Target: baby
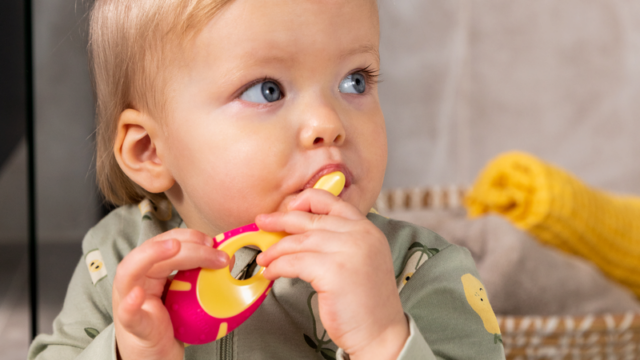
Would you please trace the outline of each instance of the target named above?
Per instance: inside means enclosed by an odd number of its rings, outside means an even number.
[[[88,233],[83,243],[84,256],[73,275],[62,312],[55,321],[53,335],[40,335],[30,347],[30,359],[346,359],[504,359],[499,329],[472,260],[467,250],[451,245],[432,232],[369,212],[382,186],[387,156],[385,124],[377,93],[379,26],[376,0],[97,0],[92,11],[90,44],[98,111],[98,182],[108,201],[121,205]],[[232,262],[225,253],[212,249],[214,235],[254,222],[265,231],[283,231],[291,234],[263,253],[246,248],[235,253],[233,275],[249,278],[258,265],[265,268],[264,275],[276,283],[257,312],[233,332],[210,344],[186,347],[175,338],[170,318],[162,300],[168,277],[174,270],[227,267]],[[340,170],[347,179],[339,198],[312,187],[321,176]]]

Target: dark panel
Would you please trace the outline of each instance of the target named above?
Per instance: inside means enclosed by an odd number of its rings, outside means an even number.
[[[23,1],[17,0],[1,0],[0,5],[0,169],[25,133],[25,71],[23,17]]]

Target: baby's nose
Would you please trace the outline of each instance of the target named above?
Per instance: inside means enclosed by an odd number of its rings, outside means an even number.
[[[324,111],[323,114],[319,114],[307,121],[301,132],[301,143],[306,148],[313,148],[325,146],[339,146],[344,143],[346,136],[345,130],[342,122],[338,115],[332,111]]]
[[[324,138],[322,137],[316,137],[313,142],[314,145],[323,144],[324,142]],[[341,142],[342,135],[340,134],[339,134],[333,139],[333,143],[337,144]]]

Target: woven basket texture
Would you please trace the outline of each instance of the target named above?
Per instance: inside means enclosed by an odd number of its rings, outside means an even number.
[[[503,342],[507,359],[602,359],[640,359],[640,314],[627,313],[629,314],[613,314],[557,317],[553,316],[541,317],[532,316],[526,317],[498,316],[498,321],[501,329]]]

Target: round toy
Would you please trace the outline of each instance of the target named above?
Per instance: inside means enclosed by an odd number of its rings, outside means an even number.
[[[204,344],[219,339],[235,329],[252,315],[268,295],[273,283],[263,276],[264,268],[248,280],[237,280],[231,276],[230,269],[227,267],[223,269],[204,269],[200,268],[178,272],[171,283],[165,299],[165,305],[171,317],[175,338],[187,344]],[[226,232],[215,237],[213,247],[226,253],[231,257],[240,249],[246,246],[253,245],[264,251],[288,234],[283,232],[272,233],[260,230],[255,223]],[[345,176],[340,172],[334,172],[324,176],[315,184],[314,188],[326,190],[337,197],[345,186]]]

